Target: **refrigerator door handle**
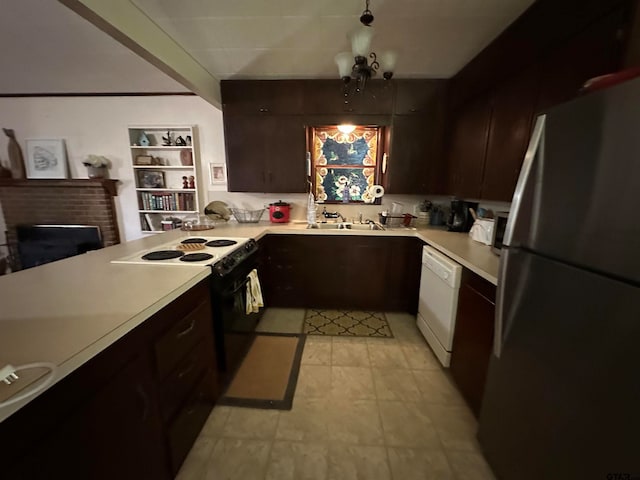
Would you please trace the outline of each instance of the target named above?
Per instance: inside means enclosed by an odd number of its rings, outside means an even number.
[[[493,353],[497,358],[501,357],[504,347],[509,341],[510,334],[518,310],[527,291],[528,279],[530,275],[530,266],[529,257],[523,254],[522,250],[515,248],[503,250],[499,266],[499,280],[496,295]]]
[[[503,341],[504,309],[504,301],[506,285],[505,276],[507,268],[509,254],[503,254],[500,259],[498,277],[499,281],[498,282],[496,295],[495,318],[493,352],[496,357],[500,358],[502,350]]]
[[[503,243],[504,246],[520,246],[514,244],[514,235],[517,227],[522,216],[522,212],[525,196],[530,190],[529,186],[534,177],[532,177],[536,158],[542,155],[544,143],[544,130],[546,115],[540,115],[537,118],[523,162],[522,168],[517,182],[505,231]]]

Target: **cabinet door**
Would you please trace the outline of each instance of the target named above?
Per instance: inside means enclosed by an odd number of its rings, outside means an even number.
[[[337,246],[342,253],[343,258],[341,260],[346,266],[346,271],[343,278],[336,278],[336,284],[341,286],[344,308],[350,308],[380,310],[384,310],[390,294],[387,288],[387,282],[395,282],[400,279],[389,278],[387,271],[391,249],[388,239],[380,237],[355,236],[342,238],[344,245]]]
[[[469,280],[464,282],[460,289],[450,368],[453,378],[470,407],[477,417],[480,411],[489,362],[492,351],[494,331],[495,296],[495,287],[477,276],[472,276]]]
[[[392,81],[396,86],[396,96],[394,106],[394,114],[398,115],[421,114],[432,114],[433,106],[441,101],[442,97],[445,93],[445,86],[446,82],[442,80],[406,79],[400,79]]]
[[[301,116],[248,115],[226,115],[224,119],[227,154],[228,186],[229,191],[285,193],[307,192],[306,178],[305,132]]]
[[[388,239],[387,246],[389,251],[387,273],[384,280],[385,300],[384,309],[388,311],[402,311],[416,314],[418,306],[418,296],[422,262],[421,262],[423,242],[417,238],[400,237]]]
[[[95,397],[84,414],[87,444],[92,445],[90,462],[92,471],[90,478],[100,479],[127,478],[156,478],[160,479],[168,477],[168,466],[165,461],[164,437],[154,393],[149,359],[144,356],[140,356],[131,362],[108,383]]]
[[[266,175],[265,141],[269,136],[272,123],[269,116],[225,115],[224,119],[227,162],[228,190],[234,192],[264,192]]]
[[[430,136],[427,125],[427,120],[424,116],[412,115],[394,115],[391,136],[391,146],[385,181],[386,192],[395,194],[406,193],[427,193],[427,189]]]
[[[305,115],[316,115],[345,113],[368,114],[381,114],[388,115],[392,113],[394,92],[393,83],[382,80],[373,80],[368,82],[364,90],[359,93],[354,93],[354,82],[352,81],[346,88],[340,79],[330,80],[312,80],[304,82],[303,91],[304,102],[303,111]]]
[[[482,178],[489,132],[491,113],[490,101],[485,96],[464,106],[458,113],[454,121],[452,136],[450,142],[450,150],[448,170],[449,193],[465,198],[480,198]]]
[[[302,83],[297,80],[223,80],[220,84],[224,115],[249,114],[299,114],[302,107]]]
[[[625,21],[625,13],[623,9],[619,8],[567,42],[564,46],[557,48],[554,53],[543,62],[541,88],[536,111],[542,112],[557,104],[570,100],[578,95],[579,90],[586,80],[596,76],[614,72],[622,66],[624,48],[623,41],[623,28]]]
[[[303,193],[308,191],[306,169],[306,141],[304,124],[301,116],[274,116],[263,119],[270,124],[268,129],[269,133],[265,141],[266,159],[266,192],[277,193]]]
[[[309,289],[313,288],[308,284],[308,273],[312,270],[305,246],[305,240],[302,236],[284,235],[265,236],[260,242],[261,260],[261,267],[260,274],[263,279],[263,293],[266,307],[294,307],[303,308],[307,306]]]
[[[493,96],[493,106],[487,152],[484,169],[481,195],[482,199],[492,200],[511,201],[529,139],[533,122],[533,114],[538,88],[538,78],[537,69],[531,69],[498,87]]]

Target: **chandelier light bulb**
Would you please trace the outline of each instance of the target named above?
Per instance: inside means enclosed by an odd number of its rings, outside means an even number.
[[[334,59],[338,67],[340,77],[345,79],[345,77],[349,78],[351,74],[353,62],[353,55],[349,52],[341,52],[336,55]]]
[[[352,52],[354,57],[360,56],[361,57],[367,57],[369,54],[374,33],[373,27],[361,26],[351,34],[351,38]]]
[[[337,128],[341,133],[347,134],[352,133],[355,129],[356,128],[355,125],[345,124],[340,124],[342,125],[338,125]]]
[[[351,32],[348,36],[352,50],[351,54],[344,52],[337,54],[334,59],[338,67],[340,77],[344,83],[343,93],[345,97],[345,103],[348,103],[347,97],[350,95],[351,85],[356,84],[353,88],[355,93],[362,92],[365,88],[367,81],[376,75],[380,68],[384,79],[388,80],[392,78],[398,55],[393,51],[385,51],[378,57],[375,52],[371,51],[371,45],[374,34],[374,29],[370,26],[374,19],[373,15],[369,8],[369,0],[366,0],[366,6],[360,18],[361,26]],[[349,84],[352,77],[356,82]]]

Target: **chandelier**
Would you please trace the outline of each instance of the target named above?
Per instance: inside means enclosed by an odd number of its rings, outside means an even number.
[[[339,74],[344,83],[346,88],[353,77],[355,81],[355,91],[360,92],[364,90],[367,81],[376,74],[378,70],[382,70],[385,81],[391,79],[397,58],[397,52],[389,50],[381,52],[380,57],[374,52],[370,52],[371,43],[375,30],[371,27],[374,17],[369,8],[369,0],[366,0],[366,6],[360,18],[361,26],[348,36],[351,42],[352,52],[340,52],[335,57],[335,61],[338,67]]]

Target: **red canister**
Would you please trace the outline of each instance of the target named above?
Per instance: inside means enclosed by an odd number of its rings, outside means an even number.
[[[269,204],[269,211],[270,221],[273,223],[285,223],[289,222],[290,218],[290,211],[291,207],[289,203],[280,200],[277,202]]]

